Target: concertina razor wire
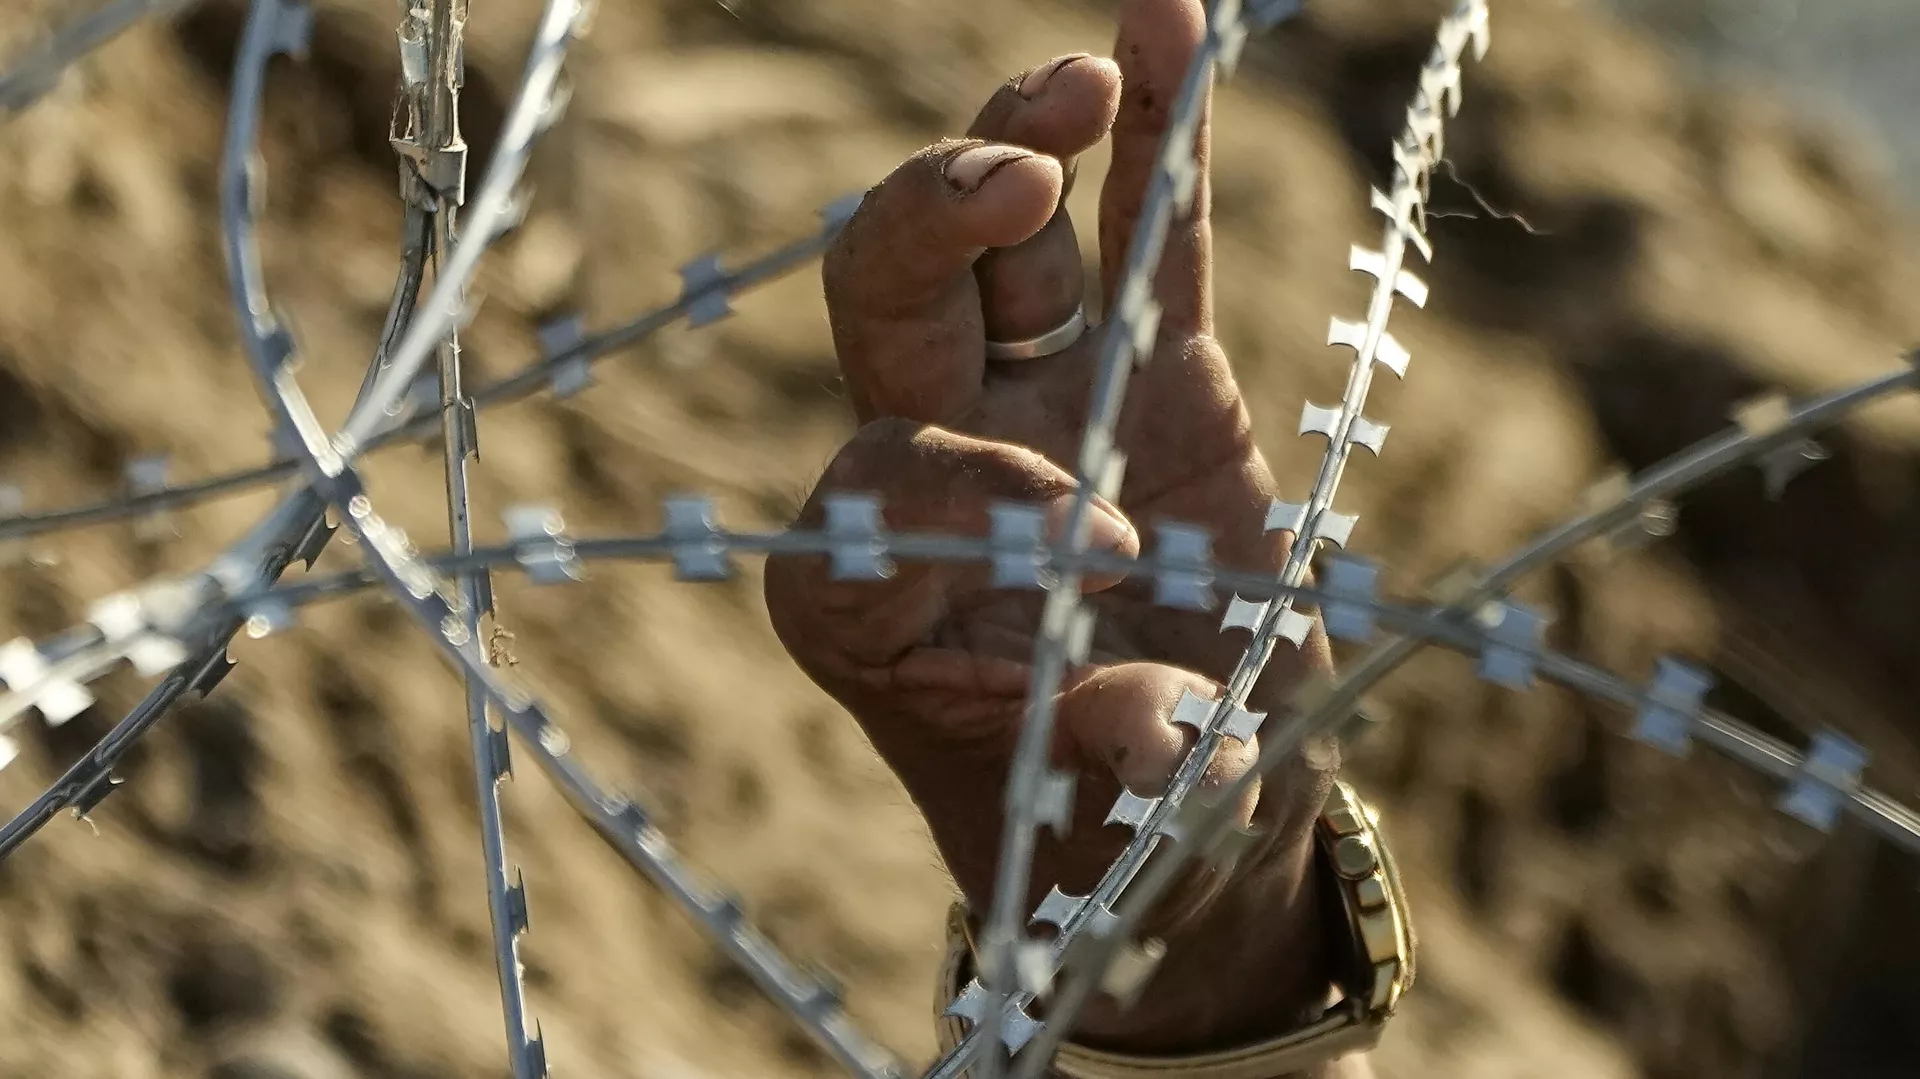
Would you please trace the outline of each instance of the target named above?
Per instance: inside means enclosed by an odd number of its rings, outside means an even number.
[[[295,0],[252,0],[237,59],[221,171],[221,227],[249,366],[275,422],[274,457],[264,465],[175,486],[157,457],[129,464],[129,497],[29,514],[19,489],[0,485],[0,550],[86,523],[146,517],[260,484],[295,480],[270,514],[198,573],[160,580],[100,600],[84,625],[45,640],[0,644],[0,767],[16,752],[8,733],[32,711],[56,726],[94,703],[88,683],[125,662],[159,682],[129,714],[0,831],[3,859],[65,808],[83,819],[120,783],[114,765],[182,697],[209,694],[232,667],[226,648],[237,633],[260,637],[290,626],[303,606],[381,588],[403,605],[463,677],[502,1009],[514,1079],[546,1075],[545,1046],[527,1011],[517,949],[528,924],[525,884],[507,868],[497,788],[511,773],[509,730],[610,846],[673,901],[837,1062],[862,1079],[908,1076],[908,1068],[853,1026],[830,977],[795,965],[745,919],[740,904],[681,860],[641,803],[601,786],[571,754],[571,744],[540,700],[499,676],[481,645],[492,571],[518,572],[537,585],[572,583],[591,561],[669,561],[680,581],[727,580],[737,555],[824,554],[838,580],[884,579],[899,560],[987,564],[998,587],[1046,590],[1023,726],[1008,786],[998,877],[980,941],[980,974],[946,1008],[971,1029],[922,1079],[1037,1077],[1095,993],[1128,1000],[1153,970],[1135,929],[1196,859],[1228,866],[1247,841],[1230,814],[1243,792],[1313,740],[1362,734],[1361,696],[1429,644],[1475,658],[1480,678],[1515,691],[1551,682],[1631,710],[1633,738],[1676,755],[1698,741],[1781,785],[1780,811],[1824,831],[1845,815],[1920,855],[1920,815],[1863,783],[1868,752],[1836,731],[1818,732],[1804,752],[1705,705],[1711,675],[1669,657],[1643,686],[1544,647],[1545,616],[1505,598],[1520,579],[1589,543],[1636,544],[1669,532],[1675,499],[1738,466],[1759,465],[1771,493],[1824,454],[1808,436],[1920,380],[1920,350],[1884,375],[1798,404],[1770,395],[1742,408],[1733,427],[1633,476],[1613,475],[1588,492],[1580,511],[1488,569],[1460,568],[1416,598],[1382,597],[1373,564],[1345,553],[1356,519],[1331,508],[1354,447],[1379,454],[1389,428],[1362,415],[1377,367],[1405,378],[1411,356],[1387,328],[1395,298],[1423,306],[1428,286],[1407,267],[1409,249],[1431,261],[1424,211],[1430,172],[1443,158],[1445,120],[1461,107],[1463,54],[1484,55],[1490,41],[1487,0],[1460,0],[1443,20],[1393,149],[1390,189],[1370,197],[1385,223],[1380,249],[1352,248],[1348,266],[1375,281],[1363,319],[1331,319],[1326,342],[1353,352],[1341,401],[1304,406],[1298,432],[1327,440],[1321,466],[1302,503],[1273,503],[1265,528],[1296,537],[1277,575],[1216,566],[1207,530],[1164,523],[1138,559],[1087,549],[1093,493],[1117,497],[1126,469],[1113,434],[1130,372],[1149,357],[1160,314],[1150,290],[1172,220],[1191,207],[1198,175],[1193,139],[1210,84],[1231,74],[1247,38],[1295,15],[1299,0],[1213,0],[1204,40],[1177,96],[1112,308],[1101,328],[1088,422],[1074,466],[1078,488],[1062,539],[1049,544],[1039,507],[995,505],[987,537],[887,531],[877,498],[830,495],[823,529],[744,533],[722,529],[707,497],[669,497],[659,532],[608,538],[577,538],[549,506],[510,507],[507,545],[473,547],[465,471],[478,446],[476,410],[546,392],[566,397],[591,385],[590,365],[681,319],[700,327],[727,317],[732,297],[805,264],[826,249],[860,203],[856,194],[825,207],[818,231],[731,271],[713,254],[688,262],[678,298],[598,334],[571,316],[542,328],[540,358],[509,377],[464,394],[458,331],[471,314],[467,288],[482,256],[525,212],[520,180],[537,139],[565,109],[564,59],[591,15],[583,0],[547,0],[495,150],[469,203],[457,112],[466,0],[400,0],[403,102],[394,126],[404,213],[400,261],[381,342],[340,432],[323,430],[293,376],[295,346],[268,299],[254,235],[257,127],[269,60],[303,52],[312,15]],[[1023,913],[1038,828],[1065,829],[1074,778],[1047,765],[1053,699],[1067,664],[1084,658],[1092,620],[1077,587],[1086,573],[1152,581],[1155,601],[1171,610],[1210,611],[1229,593],[1220,632],[1248,631],[1249,643],[1217,701],[1185,693],[1171,720],[1194,729],[1197,740],[1159,797],[1123,793],[1106,818],[1134,834],[1088,896],[1051,891],[1034,912]],[[1281,641],[1300,648],[1314,619],[1299,606],[1315,606],[1329,637],[1373,646],[1343,672],[1299,691],[1246,774],[1209,797],[1194,793],[1213,755],[1229,739],[1249,741],[1268,717],[1246,708],[1248,694]],[[362,452],[441,435],[448,493],[449,549],[427,555],[379,515],[354,465]],[[174,13],[191,0],[117,0],[64,30],[0,77],[0,109],[22,109],[55,83],[60,71],[144,15]],[[281,583],[294,561],[312,566],[339,526],[350,530],[366,557],[363,568]],[[1045,1020],[1027,1011],[1045,993]]]

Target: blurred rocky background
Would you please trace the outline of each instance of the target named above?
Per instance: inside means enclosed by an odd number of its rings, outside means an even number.
[[[1907,46],[1919,29],[1913,5],[1895,0],[1607,0],[1612,6],[1683,54],[1688,64],[1707,74],[1736,73],[1766,79],[1776,93],[1790,91],[1807,118],[1859,128],[1874,140],[1873,155],[1897,171],[1892,184],[1906,198],[1920,197],[1920,133],[1909,120],[1913,103],[1920,94],[1920,73],[1907,60]]]
[[[1435,196],[1433,301],[1395,319],[1416,360],[1404,384],[1378,385],[1370,413],[1395,428],[1386,456],[1351,468],[1341,509],[1363,515],[1354,543],[1410,590],[1462,556],[1489,560],[1578,508],[1581,491],[1612,468],[1643,466],[1715,430],[1753,393],[1822,391],[1890,369],[1920,333],[1912,227],[1900,204],[1913,133],[1895,131],[1915,78],[1900,49],[1919,19],[1900,4],[1808,4],[1760,47],[1778,5],[1624,3],[1625,17],[1571,0],[1494,0],[1494,51],[1473,67]],[[464,726],[454,681],[393,606],[367,597],[313,608],[296,631],[235,645],[240,666],[208,702],[180,710],[128,759],[127,784],[84,825],[62,819],[0,867],[0,1073],[124,1079],[405,1079],[505,1075]],[[1556,690],[1494,691],[1455,657],[1427,656],[1386,687],[1355,777],[1385,802],[1421,920],[1421,982],[1377,1059],[1384,1079],[1912,1077],[1920,1067],[1916,862],[1851,826],[1822,838],[1774,813],[1769,786],[1704,752],[1669,760],[1622,737],[1627,717]],[[531,215],[483,270],[484,306],[464,339],[480,378],[533,359],[535,325],[570,308],[602,326],[674,295],[676,266],[711,248],[736,261],[808,233],[816,206],[871,183],[920,144],[959,131],[1000,80],[1055,54],[1110,45],[1112,4],[1068,0],[657,0],[605,5],[572,65],[578,92],[566,121],[538,148]],[[741,891],[750,914],[796,955],[839,974],[858,1018],[913,1060],[928,1060],[941,916],[951,892],[911,807],[847,720],[792,667],[768,630],[753,569],[730,585],[676,586],[661,567],[601,566],[581,588],[498,587],[512,661],[556,703],[599,774],[657,806],[690,859]],[[241,2],[213,0],[117,41],[0,131],[0,468],[38,510],[112,494],[129,457],[166,452],[180,480],[264,461],[268,428],[241,363],[216,230],[216,163]],[[1920,409],[1911,396],[1871,408],[1822,440],[1833,456],[1770,503],[1752,470],[1716,483],[1683,505],[1676,535],[1643,551],[1571,559],[1522,591],[1554,616],[1553,644],[1639,679],[1665,651],[1690,655],[1719,673],[1718,703],[1785,739],[1835,725],[1874,749],[1874,781],[1900,797],[1919,797]],[[1378,236],[1366,206],[1440,9],[1414,0],[1314,0],[1306,17],[1255,45],[1216,109],[1221,323],[1278,474],[1304,491],[1318,448],[1289,436],[1300,399],[1337,396],[1346,356],[1321,346],[1328,315],[1359,312],[1367,282],[1344,271],[1347,245]],[[654,529],[663,495],[706,489],[736,526],[781,524],[849,430],[812,269],[745,296],[720,327],[671,330],[604,364],[593,392],[486,413],[475,489],[484,541],[509,503],[554,501],[581,533]],[[831,1068],[524,768],[504,792],[511,850],[531,893],[527,981],[557,1076],[829,1075]],[[265,271],[303,346],[302,381],[337,420],[375,343],[397,260],[399,214],[386,127],[398,74],[390,3],[327,0],[307,64],[276,63],[265,107]],[[260,491],[175,514],[168,535],[113,524],[23,545],[0,571],[0,637],[60,631],[112,588],[204,561],[271,504]],[[485,159],[538,9],[533,0],[480,0],[471,10],[466,135]],[[95,708],[56,731],[34,722],[22,758],[0,775],[0,808],[22,807],[146,688],[116,674]],[[370,468],[381,503],[429,547],[443,531],[437,449],[384,451]],[[48,0],[7,0],[0,56],[76,13]]]

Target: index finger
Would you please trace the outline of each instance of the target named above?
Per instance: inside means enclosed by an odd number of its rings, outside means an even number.
[[[823,259],[824,292],[837,355],[857,417],[863,423],[882,417],[902,417],[927,423],[952,423],[975,403],[984,383],[984,336],[979,291],[971,268],[985,249],[1017,245],[1041,230],[1053,213],[1064,181],[1058,160],[1020,147],[969,140],[938,143],[911,157],[871,191]]]

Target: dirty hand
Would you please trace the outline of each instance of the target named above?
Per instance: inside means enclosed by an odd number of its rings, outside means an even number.
[[[888,528],[984,535],[992,500],[1048,502],[1058,525],[1076,487],[1071,472],[1090,396],[1097,331],[1057,354],[1030,360],[988,360],[984,342],[1028,340],[1068,322],[1084,294],[1080,249],[1062,200],[1078,155],[1111,137],[1113,162],[1099,201],[1102,309],[1110,306],[1177,87],[1205,28],[1201,0],[1128,0],[1113,60],[1083,55],[1057,59],[1011,80],[986,103],[965,139],[944,141],[915,154],[870,193],[825,261],[825,291],[840,364],[860,429],[833,461],[802,513],[799,527],[820,528],[827,493],[870,492],[883,496]],[[800,666],[853,714],[924,813],[940,852],[974,910],[986,910],[996,873],[1006,779],[1021,723],[1042,594],[989,590],[986,568],[905,563],[887,582],[835,582],[819,556],[770,559],[765,592],[775,630]],[[1337,762],[1295,757],[1239,809],[1261,838],[1227,879],[1198,879],[1168,902],[1154,928],[1169,952],[1144,994],[1124,1019],[1109,1001],[1088,1009],[1075,1040],[1123,1051],[1170,1053],[1224,1047],[1279,1033],[1325,1001],[1333,936],[1312,875],[1311,829]],[[1164,311],[1153,361],[1133,375],[1117,438],[1129,461],[1119,507],[1096,501],[1094,545],[1135,555],[1159,518],[1209,527],[1222,563],[1270,574],[1282,565],[1290,536],[1262,532],[1275,484],[1258,450],[1226,356],[1213,338],[1205,125],[1197,138],[1202,177],[1191,218],[1174,222],[1155,291]],[[1054,764],[1079,773],[1074,819],[1066,840],[1042,835],[1027,910],[1054,884],[1084,895],[1128,838],[1101,821],[1121,788],[1157,795],[1194,738],[1168,719],[1184,687],[1215,699],[1247,641],[1245,632],[1221,633],[1218,613],[1184,613],[1153,605],[1150,585],[1089,582],[1098,625],[1087,664],[1070,670],[1058,694]],[[1291,685],[1329,660],[1318,628],[1298,651],[1283,642],[1249,705],[1277,713]],[[1216,787],[1248,769],[1258,747],[1227,741],[1205,783]]]

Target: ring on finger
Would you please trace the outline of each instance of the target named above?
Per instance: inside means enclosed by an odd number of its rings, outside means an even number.
[[[1078,341],[1085,333],[1088,327],[1083,305],[1077,305],[1072,315],[1058,327],[1026,340],[1004,342],[991,340],[985,341],[985,356],[992,360],[1028,360],[1046,357],[1063,351]]]

